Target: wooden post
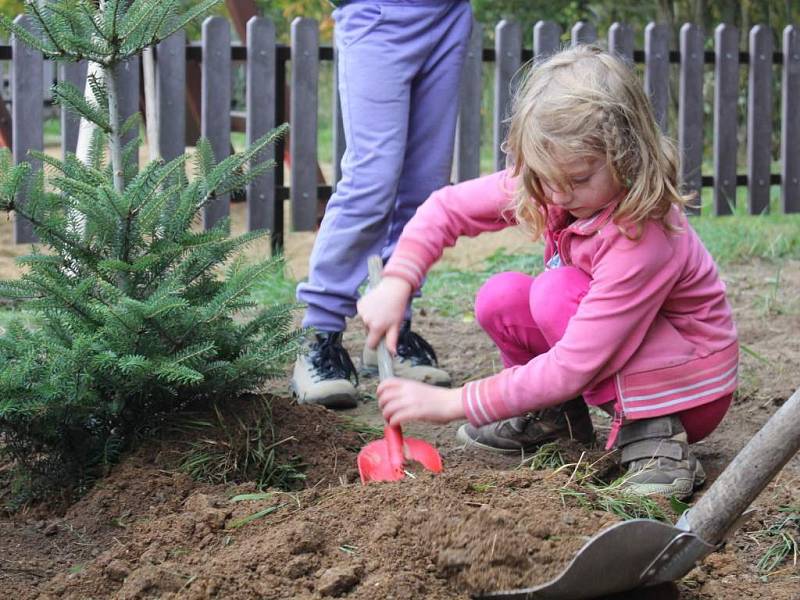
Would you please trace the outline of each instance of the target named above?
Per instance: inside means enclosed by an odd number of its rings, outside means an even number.
[[[782,126],[781,137],[781,173],[782,181],[781,202],[784,213],[800,212],[800,142],[800,28],[790,25],[783,30],[783,55],[784,59],[781,92],[782,96],[781,113]]]
[[[482,27],[478,22],[473,20],[472,32],[462,71],[459,113],[456,131],[455,166],[455,179],[459,182],[475,178],[480,175],[481,116],[482,66]]]
[[[230,155],[230,141],[231,73],[231,47],[230,23],[222,17],[207,17],[203,24],[203,52],[201,94],[201,135],[209,140],[217,162],[221,162]],[[219,196],[204,208],[204,226],[207,230],[212,227],[221,219],[228,216],[230,211],[229,194],[224,194]]]
[[[158,145],[162,159],[169,161],[184,154],[186,134],[186,49],[186,39],[184,31],[179,31],[158,44],[156,51],[156,93],[158,114],[162,116],[158,124]]]
[[[748,209],[750,214],[761,214],[769,211],[770,185],[772,130],[772,65],[773,45],[771,29],[762,25],[757,25],[749,32],[749,66],[748,89],[747,136]]]
[[[629,62],[632,65],[634,61],[634,35],[631,27],[623,23],[615,22],[610,26],[608,34],[609,42],[609,50],[613,53]]]
[[[678,124],[678,143],[680,155],[680,172],[685,192],[696,192],[696,198],[687,211],[691,214],[699,214],[701,207],[703,147],[704,143],[703,126],[703,85],[704,55],[702,30],[696,25],[688,23],[682,26],[680,32],[680,57]]]
[[[663,132],[667,131],[668,119],[667,111],[669,92],[669,42],[670,32],[668,26],[664,24],[649,23],[645,29],[645,76],[644,85],[652,104],[656,121]]]
[[[586,44],[593,44],[597,39],[597,35],[595,27],[590,22],[584,21],[580,21],[574,25],[571,31],[571,39],[572,37],[571,45]]]
[[[61,142],[62,158],[65,158],[67,153],[75,153],[77,148],[78,134],[80,126],[80,117],[76,115],[62,106],[61,109]],[[70,83],[80,90],[84,90],[88,65],[86,61],[81,62],[59,63],[59,80]]]
[[[12,152],[14,163],[29,162],[35,171],[41,169],[41,161],[31,158],[28,154],[29,150],[43,150],[43,58],[41,53],[26,44],[14,35],[11,42],[13,56],[12,67],[12,129],[13,147]],[[29,243],[37,240],[31,222],[16,215],[14,225],[14,243]],[[16,24],[31,32],[35,31],[31,17],[23,15],[13,20]],[[26,194],[24,191],[19,199],[20,205],[26,203]]]
[[[520,25],[515,22],[503,20],[495,27],[495,54],[496,58],[495,69],[493,146],[495,168],[500,171],[506,167],[506,155],[501,146],[507,138],[508,124],[505,120],[510,116],[512,95],[512,80],[521,65],[521,56],[522,42]]]
[[[715,29],[715,51],[716,55],[715,70],[714,111],[714,214],[719,215],[732,214],[736,202],[737,122],[738,83],[739,79],[738,32],[736,28],[730,25],[722,24]]]
[[[550,55],[558,51],[561,46],[561,28],[557,23],[550,21],[539,21],[534,25],[533,32],[533,52],[534,58],[542,58]]]
[[[120,118],[120,123],[124,124],[128,118],[139,112],[140,84],[140,61],[138,56],[129,59],[117,66],[115,76],[118,86]],[[123,148],[139,136],[138,127],[134,127],[122,136],[121,143]],[[138,150],[130,158],[135,165],[139,164]]]
[[[319,59],[319,32],[317,20],[297,17],[291,24],[292,63],[291,72],[291,185],[292,221],[294,231],[313,231],[317,224],[317,122]]]
[[[276,42],[275,27],[271,21],[258,17],[252,17],[247,25],[247,42],[248,58],[246,68],[246,105],[247,117],[246,142],[248,147],[275,127],[275,52]],[[282,223],[277,223],[276,218],[275,177],[274,170],[270,169],[247,185],[247,230],[264,229],[274,231],[276,227],[282,227]],[[274,159],[275,152],[273,146],[269,146],[252,162],[255,164]]]

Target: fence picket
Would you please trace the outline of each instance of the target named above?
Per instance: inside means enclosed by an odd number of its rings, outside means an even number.
[[[558,51],[561,46],[561,28],[557,23],[550,21],[539,21],[534,25],[533,32],[533,53],[535,58],[544,57],[552,54]]]
[[[506,168],[506,157],[501,147],[507,136],[508,125],[505,121],[510,114],[512,94],[512,80],[514,75],[518,70],[521,64],[522,39],[520,24],[512,21],[503,20],[495,27],[495,53],[496,57],[495,70],[494,105],[493,148],[495,169],[500,170]]]
[[[597,34],[594,25],[586,21],[580,21],[574,25],[571,31],[571,45],[586,44],[591,44],[597,41]]]
[[[703,129],[704,112],[703,107],[704,45],[702,28],[687,22],[680,28],[680,54],[678,124],[678,142],[680,157],[680,170],[684,191],[696,193],[696,198],[686,212],[699,215],[701,206],[703,146],[704,142]]]
[[[158,140],[159,152],[163,159],[169,161],[185,153],[186,127],[186,62],[185,55],[186,37],[184,32],[180,31],[158,44],[156,55],[156,101],[159,118]]]
[[[737,123],[737,111],[739,70],[738,47],[738,31],[736,27],[722,23],[715,30],[715,55],[714,124],[714,183],[713,190],[714,214],[719,215],[732,214],[736,201]]]
[[[298,17],[291,23],[291,46],[292,50],[291,81],[291,104],[290,108],[291,128],[291,189],[292,221],[293,229],[297,231],[313,231],[317,223],[317,121],[319,56],[319,28],[316,20]]]
[[[784,60],[782,78],[782,98],[781,173],[782,183],[781,200],[782,208],[784,213],[800,212],[800,143],[800,30],[795,26],[790,25],[783,30],[783,54]]]
[[[339,69],[339,55],[334,39],[333,46],[333,74],[332,113],[333,133],[332,131],[333,157],[333,169],[332,188],[335,192],[336,186],[341,178],[341,162],[346,149],[346,140],[344,132],[341,103],[338,89],[339,85],[338,79]]]
[[[750,214],[760,214],[769,211],[770,193],[771,146],[772,128],[772,59],[773,51],[772,30],[762,25],[757,25],[749,32],[749,66],[748,89],[747,136],[748,207]]]
[[[43,58],[41,53],[28,46],[16,36],[12,36],[11,43],[13,57],[11,73],[12,96],[12,135],[13,143],[12,154],[14,163],[29,162],[35,171],[41,168],[41,161],[28,156],[29,150],[43,150],[43,144]],[[31,222],[19,216],[15,216],[14,227],[14,243],[29,243],[37,240]],[[35,29],[31,16],[23,15],[16,18],[13,22],[33,33]],[[24,191],[19,199],[20,205],[24,204],[27,198]]]
[[[645,72],[644,85],[652,103],[656,120],[662,131],[667,132],[667,111],[669,91],[669,42],[670,30],[666,24],[649,23],[645,29]]]
[[[275,57],[276,39],[275,26],[270,20],[254,16],[247,22],[247,43],[248,59],[246,65],[246,143],[248,147],[275,127]],[[276,224],[275,205],[275,180],[274,169],[269,169],[247,185],[247,230],[261,229],[265,228],[274,231]],[[252,161],[251,166],[274,159],[274,146],[268,146]]]
[[[139,112],[140,70],[140,58],[135,56],[119,64],[115,71],[119,96],[120,123],[124,124],[129,118]],[[123,148],[139,136],[139,127],[133,127],[122,135]],[[134,164],[139,165],[138,151],[132,154],[129,158]]]
[[[69,110],[62,106],[60,111],[61,133],[61,150],[62,158],[65,158],[67,153],[73,153],[76,151],[78,135],[80,124],[80,117]],[[88,64],[85,60],[78,62],[60,63],[58,67],[58,80],[74,85],[82,93],[85,87],[86,77],[88,68]]]
[[[631,27],[623,23],[615,22],[610,26],[608,34],[609,40],[609,50],[613,53],[623,58],[632,64],[634,60],[634,33]]]
[[[202,26],[201,105],[201,135],[209,140],[217,162],[221,162],[230,155],[231,122],[229,117],[231,104],[231,36],[229,22],[221,17],[212,16],[205,19]],[[205,207],[203,220],[205,229],[210,229],[221,219],[229,216],[229,193],[218,196]]]
[[[480,172],[481,109],[482,71],[482,26],[473,20],[472,32],[463,67],[461,84],[459,113],[456,134],[456,143],[454,161],[456,182],[464,181],[478,177]]]

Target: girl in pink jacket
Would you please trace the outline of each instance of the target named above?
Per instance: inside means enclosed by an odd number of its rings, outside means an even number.
[[[531,68],[514,103],[507,146],[509,169],[437,191],[423,204],[404,230],[379,286],[361,299],[358,310],[369,330],[367,345],[373,348],[384,334],[390,350],[394,348],[408,297],[419,287],[427,270],[456,239],[519,224],[545,243],[545,272],[535,277],[520,273],[502,273],[489,279],[476,296],[476,319],[501,350],[504,371],[450,390],[399,379],[384,381],[377,390],[386,421],[396,425],[411,421],[447,422],[465,417],[470,421],[458,430],[459,439],[489,450],[512,452],[530,450],[561,435],[589,442],[594,437],[587,404],[601,407],[615,416],[607,446],[618,445],[627,473],[624,481],[632,493],[688,497],[706,476],[687,445],[707,436],[722,420],[737,384],[738,343],[725,290],[712,258],[683,215],[688,198],[678,190],[678,160],[673,145],[662,135],[640,83],[627,63],[599,49],[579,46],[559,53]]]

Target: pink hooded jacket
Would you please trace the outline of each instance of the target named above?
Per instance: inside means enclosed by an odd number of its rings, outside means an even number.
[[[545,250],[545,263],[558,251],[562,263],[580,268],[591,277],[590,288],[556,346],[521,366],[510,367],[497,374],[465,385],[461,399],[468,420],[477,426],[562,403],[612,375],[616,379],[618,419],[645,419],[681,411],[717,400],[733,392],[737,384],[738,348],[737,335],[723,285],[711,256],[682,213],[676,207],[670,215],[671,223],[682,228],[678,233],[669,232],[657,221],[647,221],[640,240],[629,240],[611,220],[616,203],[587,218],[568,223],[568,213],[556,207],[550,207]],[[500,230],[516,223],[508,214],[515,183],[506,170],[436,191],[419,209],[404,230],[383,274],[402,278],[417,289],[429,268],[458,237]]]

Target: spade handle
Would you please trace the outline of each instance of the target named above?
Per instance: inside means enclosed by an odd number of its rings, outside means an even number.
[[[727,534],[736,524],[740,516],[780,470],[800,449],[800,388],[771,416],[767,422],[750,440],[697,503],[684,516],[688,529],[710,544],[716,545],[725,539]]]
[[[385,339],[382,337],[378,345],[377,351],[379,375],[380,381],[393,377],[392,359],[385,344]],[[373,289],[381,282],[383,264],[381,258],[376,255],[371,255],[368,260],[369,284],[370,288]]]
[[[384,429],[384,436],[388,444],[390,460],[393,465],[402,468],[404,462],[403,451],[403,437],[401,427],[387,424]],[[380,381],[393,377],[392,359],[386,346],[384,336],[379,341],[377,350],[379,377]],[[369,285],[372,290],[381,282],[383,264],[381,258],[376,255],[371,255],[368,260]]]

